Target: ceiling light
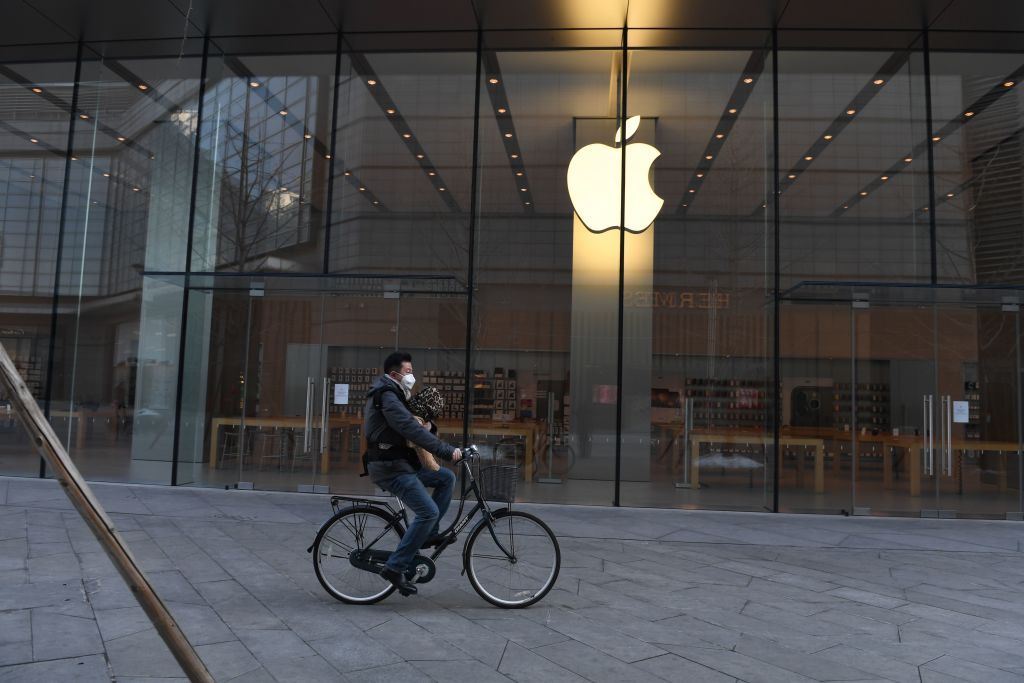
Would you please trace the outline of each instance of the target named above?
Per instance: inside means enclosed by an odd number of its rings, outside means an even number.
[[[947,193],[946,196],[948,198],[952,198],[954,197],[954,193],[950,192],[951,193]]]
[[[496,77],[491,77],[488,81],[490,84],[495,85],[499,83],[499,79],[495,78]]]
[[[829,134],[827,134],[823,136],[823,138],[824,140],[829,141],[832,139],[833,139],[833,135]]]
[[[324,158],[330,160],[332,158],[330,154],[326,154],[325,153]]]
[[[279,111],[279,114],[282,116],[286,116],[288,113],[289,112],[285,109],[283,109]]]
[[[514,159],[518,159],[519,157],[519,155],[517,154],[512,154],[511,153],[510,158]]]
[[[120,142],[125,142],[126,140],[127,139],[123,136],[117,136],[116,140],[117,139]]]
[[[713,159],[713,155],[709,155],[711,154],[705,156],[706,161],[707,160],[711,160]]]
[[[690,193],[695,193],[696,191],[696,190],[692,188],[687,191]]]
[[[139,192],[140,190],[140,188],[138,187],[134,187],[131,189],[135,192]]]
[[[351,171],[345,170],[347,171],[344,171],[343,175],[348,177],[352,175]]]
[[[31,91],[37,94],[41,94],[43,92],[42,88],[38,87],[33,87],[32,86]]]
[[[906,157],[902,160],[906,163],[910,163],[912,161],[912,157],[908,157],[910,156]]]
[[[522,192],[526,192],[528,191],[527,188],[520,188],[521,193]]]
[[[518,177],[520,177],[524,175],[525,174],[521,171],[518,171],[514,174]]]
[[[425,158],[425,155],[421,153],[415,155],[417,159],[421,159],[421,160]]]
[[[438,187],[439,191],[443,192],[446,191],[446,188],[442,187]]]
[[[82,113],[83,114],[79,114],[79,118],[83,120],[86,120],[90,117],[86,114]]]
[[[513,136],[511,132],[508,132],[504,134],[505,139],[506,138],[512,138]]]
[[[792,180],[793,179],[794,179],[797,177],[796,174],[789,174],[787,177]]]
[[[1003,87],[1009,88],[1014,86],[1014,81],[1007,81],[1003,83]]]
[[[941,137],[939,136],[933,136],[932,139],[933,142],[937,142],[941,140]]]
[[[496,110],[499,114],[503,114],[507,113],[507,109],[504,107],[500,107]]]
[[[531,202],[527,201],[525,201],[524,204],[528,206],[531,205]]]
[[[412,135],[411,133],[403,133],[402,136],[405,139],[411,139]]]
[[[35,138],[31,138],[29,139],[31,143],[35,144],[39,142],[39,140]]]
[[[360,187],[358,188],[360,192],[365,192],[366,190],[366,188],[364,187]]]
[[[877,86],[884,84],[884,79],[878,78],[873,81],[873,84]]]
[[[682,205],[684,208],[688,207],[688,204],[687,203],[683,203]]]
[[[393,108],[388,108],[385,110],[388,115],[394,115],[396,112],[397,111]]]
[[[747,77],[743,79],[743,82],[746,84],[750,84],[753,82],[753,78],[749,77]]]
[[[303,136],[307,140],[312,138],[312,136],[310,133],[306,132]]]
[[[974,116],[975,112],[971,111],[968,111],[964,113],[964,116],[969,118],[970,117]]]
[[[436,176],[436,172],[434,171],[428,171],[428,176]]]
[[[842,209],[844,209],[844,210],[849,208],[848,205],[844,205],[843,204]]]
[[[139,83],[137,86],[139,90],[144,91],[148,90],[149,88],[148,84],[143,83]]]
[[[853,109],[848,109],[846,112],[847,115],[851,116],[855,114],[857,110]]]
[[[77,161],[79,157],[73,156],[71,157],[71,161]]]
[[[889,176],[885,175],[884,175],[879,178],[883,181],[885,181],[889,179]]]
[[[724,134],[723,133],[719,133],[715,135],[716,139],[722,139],[724,138]]]
[[[104,172],[103,175],[103,177],[111,177],[111,174],[108,172]]]
[[[866,191],[862,191],[858,194],[860,194],[860,196],[867,196],[868,192]]]
[[[374,79],[369,79],[366,81],[369,86],[375,86],[377,83],[378,82]]]
[[[696,176],[698,178],[702,178],[704,177],[704,173],[697,173]]]
[[[922,211],[926,212],[929,211],[929,207],[925,206],[927,207],[922,207]]]
[[[727,110],[729,114],[736,114],[738,110],[735,108],[731,108]]]
[[[810,161],[813,160],[813,156],[809,155],[808,155],[804,157],[805,162],[806,161]]]
[[[374,205],[378,205],[380,204],[379,200],[374,200],[373,203]]]
[[[255,88],[260,86],[260,82],[254,80],[249,82],[250,87]]]

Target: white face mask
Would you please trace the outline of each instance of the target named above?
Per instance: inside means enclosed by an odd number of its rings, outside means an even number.
[[[407,391],[411,391],[416,382],[414,375],[410,373],[402,376],[401,380],[401,384]]]

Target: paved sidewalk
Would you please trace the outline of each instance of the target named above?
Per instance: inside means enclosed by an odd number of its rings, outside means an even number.
[[[993,521],[894,519],[525,505],[550,523],[561,541],[564,565],[555,591],[533,608],[511,612],[488,606],[459,573],[457,551],[442,555],[438,577],[410,599],[394,595],[376,606],[352,607],[329,598],[317,584],[306,548],[330,510],[327,496],[96,484],[94,489],[217,681],[584,681],[1024,681],[1024,523]],[[134,681],[181,678],[181,672],[95,540],[54,482],[0,477],[0,681]]]

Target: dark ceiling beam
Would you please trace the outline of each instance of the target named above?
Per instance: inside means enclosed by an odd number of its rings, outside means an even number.
[[[521,147],[503,77],[496,53],[491,50],[485,50],[482,55],[484,66],[484,77],[487,84],[486,89],[500,134],[507,161],[525,213],[533,215],[535,211],[534,203]]]
[[[740,117],[743,108],[753,92],[764,69],[765,62],[770,52],[767,48],[752,51],[729,97],[706,145],[692,173],[677,207],[675,214],[685,214],[699,193],[718,156],[727,140],[729,134]]]

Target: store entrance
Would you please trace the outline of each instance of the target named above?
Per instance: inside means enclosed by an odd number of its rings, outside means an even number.
[[[850,514],[894,514],[933,517],[1019,517],[1022,509],[1021,434],[1021,369],[1019,291],[952,287],[819,285],[795,287],[787,297],[783,321],[794,327],[808,326],[812,318],[829,320],[832,324],[818,327],[812,347],[818,357],[803,364],[812,363],[823,415],[814,426],[784,425],[784,430],[809,430],[824,443],[813,490],[782,491],[793,509],[836,510]],[[796,359],[783,359],[783,366],[796,364]]]
[[[187,329],[178,471],[178,484],[306,492],[339,491],[373,493],[369,479],[361,478],[363,443],[361,427],[364,396],[380,372],[381,359],[400,344],[404,321],[412,334],[420,335],[415,325],[424,308],[452,297],[453,284],[446,279],[404,280],[373,277],[233,275],[191,276],[188,288],[189,324]]]

